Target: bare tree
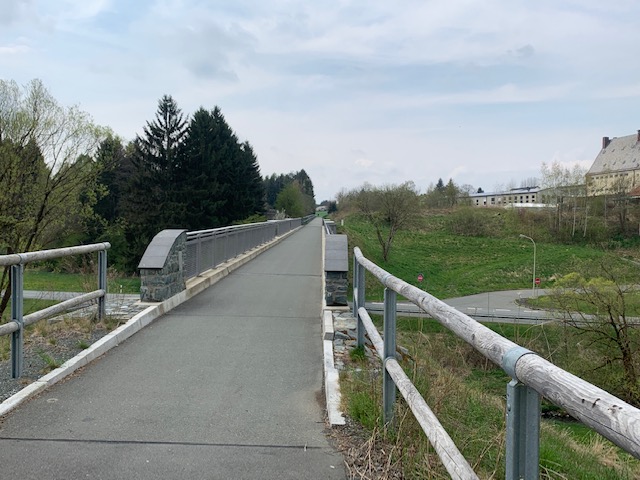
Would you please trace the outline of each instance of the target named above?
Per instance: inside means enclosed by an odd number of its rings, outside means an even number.
[[[400,185],[388,185],[381,187],[374,187],[367,184],[349,194],[355,208],[366,217],[369,222],[374,226],[377,238],[382,250],[383,261],[388,261],[392,243],[398,231],[413,225],[419,213],[419,195],[413,182],[406,182]]]
[[[602,356],[600,368],[616,363],[621,364],[624,392],[626,397],[635,404],[640,403],[640,388],[639,384],[640,352],[638,342],[637,327],[629,316],[628,308],[630,295],[637,294],[637,288],[628,286],[622,273],[616,269],[611,262],[600,261],[598,276],[587,277],[586,274],[576,272],[566,275],[558,281],[552,295],[560,309],[562,321],[567,325],[576,329],[585,336],[589,345],[598,346]],[[593,266],[579,266],[581,270],[593,271]]]
[[[555,215],[550,219],[552,229],[558,234],[562,231],[564,226],[570,225],[571,236],[574,236],[577,228],[578,212],[578,207],[581,203],[585,205],[585,178],[586,170],[577,164],[570,168],[564,166],[557,161],[549,165],[543,161],[541,168],[541,186],[545,193],[546,202],[555,205]],[[570,220],[566,220],[568,208],[572,214]]]

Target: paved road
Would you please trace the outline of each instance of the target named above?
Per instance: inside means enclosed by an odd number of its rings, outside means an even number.
[[[532,297],[532,290],[523,290],[498,291],[448,299],[443,299],[444,302],[480,322],[513,322],[531,324],[546,322],[555,318],[553,312],[534,310],[518,305],[517,300]],[[410,302],[399,302],[397,309],[399,314],[425,316],[424,312]],[[367,302],[366,308],[371,311],[383,311],[383,304],[379,302]],[[546,295],[546,290],[541,289],[536,292],[536,295]]]
[[[342,457],[327,443],[320,400],[322,380],[321,319],[321,226],[316,220],[207,290],[156,321],[69,380],[57,385],[7,416],[0,426],[0,462],[3,478],[36,479],[253,479],[345,479]]]

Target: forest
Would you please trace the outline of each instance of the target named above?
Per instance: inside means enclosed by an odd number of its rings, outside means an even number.
[[[135,273],[138,261],[152,237],[165,228],[182,228],[190,231],[265,220],[269,217],[301,216],[315,211],[313,183],[304,170],[262,177],[256,153],[248,140],[241,141],[226,120],[220,108],[207,109],[202,107],[190,115],[183,112],[171,95],[164,95],[158,102],[154,118],[141,127],[142,133],[129,142],[114,134],[109,127],[96,125],[89,114],[76,107],[64,107],[54,98],[39,79],[22,86],[13,81],[0,80],[0,181],[3,186],[0,196],[0,253],[11,253],[105,241],[111,242],[109,264],[124,273]],[[0,282],[0,287],[6,285],[6,271]]]

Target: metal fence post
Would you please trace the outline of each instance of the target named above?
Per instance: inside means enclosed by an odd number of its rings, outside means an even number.
[[[104,295],[98,299],[98,321],[102,321],[106,316],[107,283],[107,250],[101,250],[98,254],[98,289],[104,290]]]
[[[506,480],[537,480],[539,475],[539,441],[541,406],[540,395],[533,389],[519,382],[515,372],[516,363],[522,356],[533,353],[523,347],[515,347],[504,355],[502,362],[503,369],[514,379],[507,384],[507,390],[506,461],[506,469],[505,476]]]
[[[365,335],[365,329],[358,312],[358,309],[365,306],[365,271],[364,267],[360,265],[354,254],[354,298],[353,302],[354,308],[354,316],[357,321],[356,329],[357,339],[357,347],[363,347],[365,343],[364,339]]]
[[[20,378],[23,368],[23,332],[24,328],[23,315],[23,280],[24,264],[11,265],[11,320],[17,323],[19,327],[17,331],[12,333],[11,345],[12,359],[12,378]]]
[[[396,292],[386,287],[384,293],[384,337],[383,368],[384,372],[383,379],[383,420],[385,425],[391,425],[394,415],[394,406],[396,398],[396,388],[395,383],[386,369],[386,361],[391,358],[395,359],[396,347],[396,321],[397,307],[396,302],[397,296]]]
[[[359,306],[358,305],[358,291],[359,287],[358,282],[358,271],[359,265],[356,257],[354,254],[353,259],[353,307],[352,312],[353,316],[357,319],[358,315],[357,316]]]
[[[201,265],[202,249],[202,240],[200,235],[199,234],[196,238],[195,271],[195,276],[199,276],[201,273],[202,269]]]

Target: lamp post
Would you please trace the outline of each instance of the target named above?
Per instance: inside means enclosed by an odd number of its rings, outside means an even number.
[[[533,264],[533,275],[532,286],[533,296],[535,299],[536,295],[536,283],[535,285],[536,277],[536,244],[534,240],[530,237],[523,234],[518,235],[520,236],[518,237],[523,238],[530,240],[533,244],[534,249]]]

